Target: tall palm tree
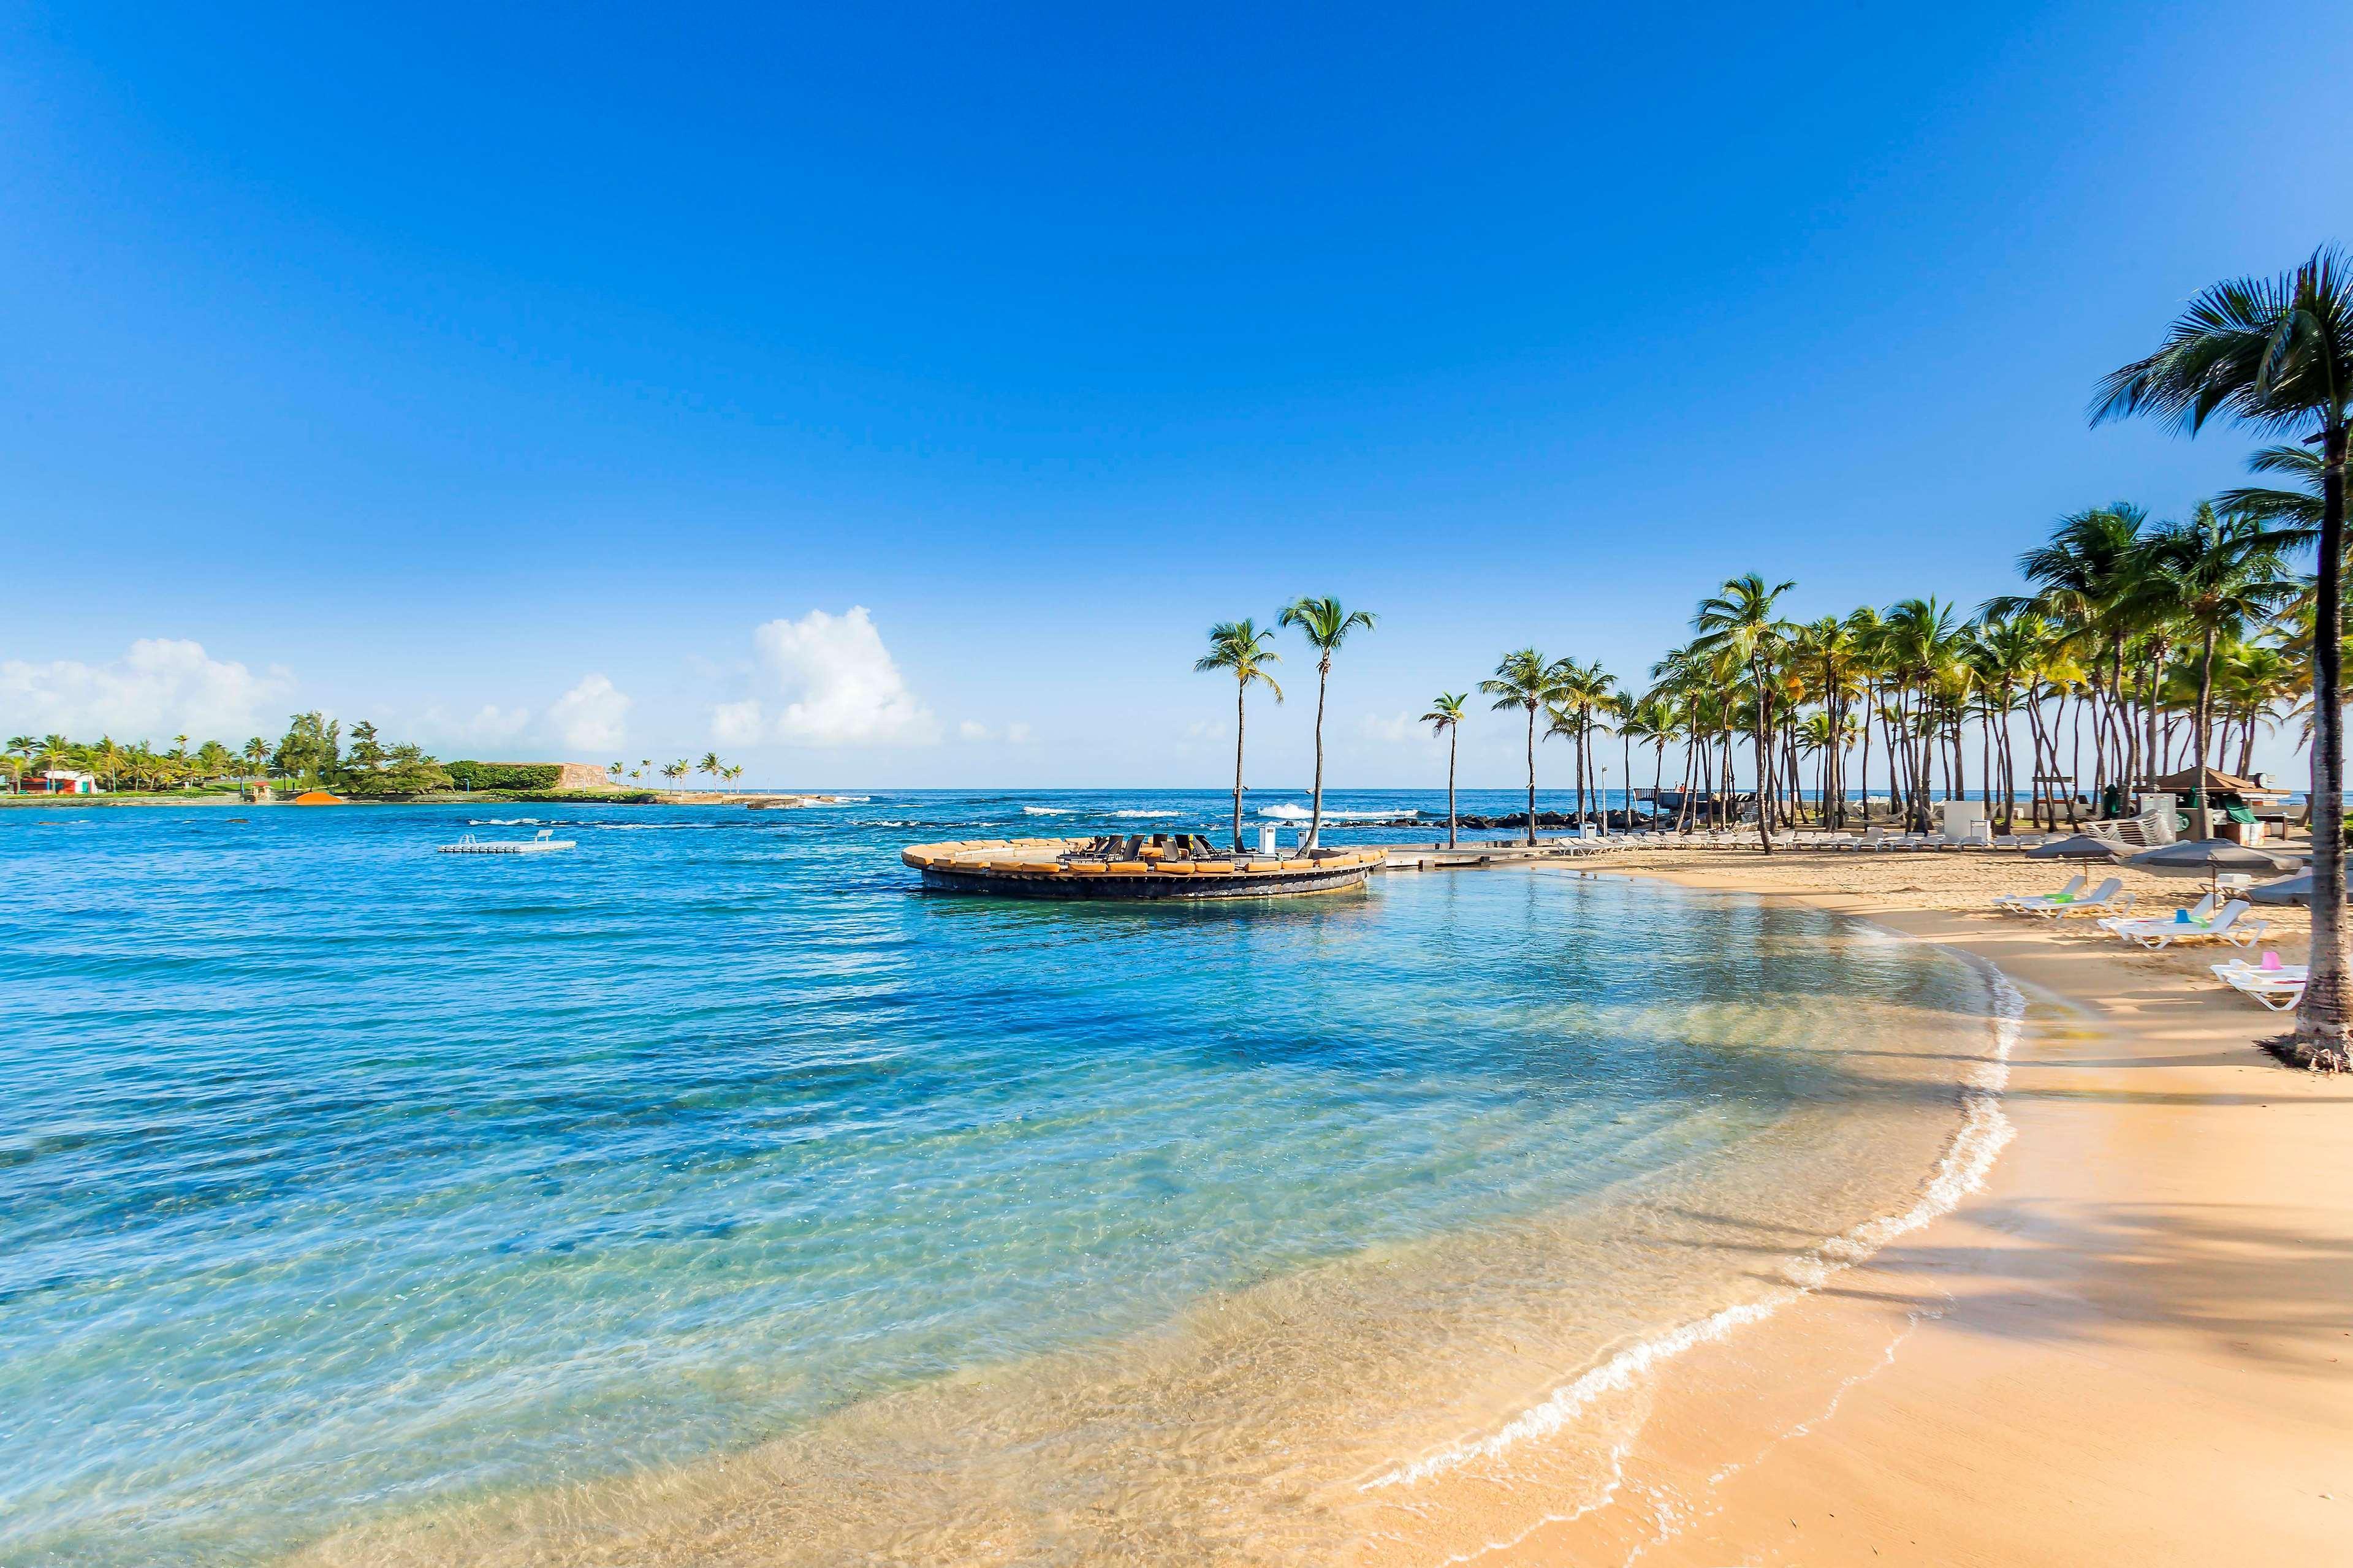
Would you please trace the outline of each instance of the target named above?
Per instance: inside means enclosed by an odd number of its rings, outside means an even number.
[[[699,771],[715,779],[721,775],[724,765],[714,752],[707,752],[697,766]]]
[[[2340,254],[2324,247],[2289,276],[2222,281],[2209,288],[2173,323],[2157,352],[2105,377],[2092,408],[2093,423],[2143,414],[2193,435],[2218,414],[2264,433],[2293,434],[2322,452],[2322,513],[2318,531],[2313,671],[2312,823],[2313,938],[2307,981],[2297,1016],[2297,1052],[2310,1066],[2333,1070],[2353,1069],[2353,1005],[2344,913],[2342,599],[2346,459],[2353,419],[2353,280]]]
[[[1531,847],[1536,845],[1535,774],[1536,715],[1560,697],[1564,677],[1560,662],[1547,661],[1538,650],[1531,647],[1507,654],[1498,665],[1494,677],[1481,681],[1480,691],[1495,699],[1491,708],[1496,711],[1520,706],[1525,710],[1527,727],[1527,795],[1526,844]]]
[[[1376,617],[1367,611],[1345,611],[1336,597],[1302,597],[1279,612],[1278,626],[1286,627],[1297,625],[1318,655],[1318,693],[1314,729],[1314,756],[1310,826],[1306,844],[1311,849],[1317,845],[1320,829],[1324,757],[1322,736],[1326,686],[1333,656],[1353,629],[1373,630]]]
[[[1432,725],[1435,732],[1447,734],[1449,742],[1448,805],[1448,848],[1457,847],[1456,777],[1456,762],[1460,726],[1463,716],[1465,694],[1442,693],[1432,700],[1430,710],[1421,716],[1421,721]]]
[[[2200,839],[2212,837],[2204,784],[2217,640],[2269,617],[2297,595],[2277,554],[2287,537],[2242,516],[2225,521],[2210,503],[2200,503],[2193,521],[2162,531],[2149,577],[2149,592],[2183,627],[2200,638],[2192,726],[2193,785],[2191,805]]]
[[[1553,701],[1562,715],[1549,732],[1574,739],[1577,752],[1576,816],[1581,837],[1587,814],[1587,784],[1591,772],[1590,741],[1595,714],[1605,708],[1616,680],[1595,660],[1584,665],[1570,658],[1558,661],[1557,690]],[[1606,800],[1601,806],[1606,816]]]
[[[1796,587],[1793,581],[1768,587],[1761,576],[1752,572],[1726,581],[1718,594],[1702,602],[1693,619],[1694,647],[1703,653],[1721,651],[1746,666],[1756,688],[1757,710],[1755,733],[1760,847],[1766,855],[1771,854],[1772,801],[1768,738],[1775,729],[1771,689],[1766,670],[1794,627],[1774,613],[1779,596]]]
[[[1651,822],[1655,826],[1658,796],[1662,788],[1664,750],[1677,733],[1682,723],[1672,694],[1663,687],[1656,687],[1631,701],[1620,716],[1619,727],[1621,737],[1630,743],[1642,743],[1654,749],[1654,778],[1651,805]],[[1630,763],[1629,759],[1629,809],[1630,821]]]
[[[1196,672],[1223,671],[1237,680],[1237,743],[1232,818],[1233,852],[1242,853],[1243,753],[1246,695],[1253,681],[1267,685],[1280,704],[1283,693],[1265,667],[1281,661],[1271,646],[1274,628],[1259,629],[1251,619],[1213,625],[1208,634],[1210,651],[1195,661]]]

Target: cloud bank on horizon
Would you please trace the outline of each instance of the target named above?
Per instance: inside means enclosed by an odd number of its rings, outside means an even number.
[[[227,740],[272,727],[263,713],[292,692],[295,683],[291,671],[275,664],[259,675],[243,663],[214,659],[197,641],[171,638],[141,638],[118,659],[98,665],[68,659],[38,663],[14,659],[0,661],[0,711],[29,732],[145,739],[180,733]]]

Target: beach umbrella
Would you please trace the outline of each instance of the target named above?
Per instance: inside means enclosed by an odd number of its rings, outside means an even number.
[[[2311,871],[2306,871],[2275,881],[2258,885],[2248,889],[2245,895],[2251,901],[2270,905],[2310,905],[2314,884]]]
[[[2125,859],[2124,847],[2111,841],[2090,835],[2079,835],[2062,840],[2043,844],[2026,850],[2027,858],[2040,859],[2102,860],[2113,863]]]
[[[2127,863],[2135,868],[2158,874],[2194,876],[2225,872],[2270,874],[2295,869],[2298,860],[2221,839],[2188,840],[2132,855]]]

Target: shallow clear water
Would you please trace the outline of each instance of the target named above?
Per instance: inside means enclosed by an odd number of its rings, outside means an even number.
[[[1206,1300],[1335,1261],[1581,1211],[1659,1172],[1704,1172],[1841,1105],[1945,1113],[1939,1088],[1894,1097],[1811,1041],[1977,1006],[1972,978],[1948,961],[1861,938],[1823,916],[1554,874],[1387,877],[1361,894],[1243,907],[1059,906],[919,894],[894,850],[915,840],[1140,823],[1207,828],[1226,812],[1222,796],[894,795],[819,811],[492,806],[472,816],[563,820],[578,850],[540,858],[438,857],[470,816],[459,808],[0,811],[0,875],[16,898],[0,962],[0,1561],[84,1563],[264,1562],[343,1524],[743,1447],[931,1379],[1153,1329]],[[1342,809],[1389,808],[1398,797],[1337,797]]]

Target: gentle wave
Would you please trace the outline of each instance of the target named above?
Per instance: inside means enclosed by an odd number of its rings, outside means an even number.
[[[1955,1209],[1965,1197],[1979,1189],[2016,1131],[2000,1104],[2011,1053],[2022,1027],[2023,994],[2000,970],[1993,970],[1995,1047],[1992,1058],[1973,1068],[1962,1089],[1963,1121],[1918,1200],[1905,1210],[1866,1222],[1784,1263],[1782,1274],[1790,1282],[1753,1301],[1736,1304],[1621,1350],[1491,1435],[1453,1444],[1361,1483],[1360,1491],[1418,1482],[1504,1453],[1525,1440],[1556,1435],[1576,1421],[1599,1397],[1631,1387],[1650,1371],[1695,1347],[1722,1341],[1741,1327],[1765,1321],[1896,1240]]]
[[[1190,815],[1183,811],[1150,809],[1138,810],[1133,809],[1113,810],[1108,814],[1111,817],[1131,819],[1176,818]]]
[[[1034,816],[1061,816],[1072,814],[1072,809],[1025,805],[1021,808],[1024,815]]]

